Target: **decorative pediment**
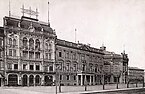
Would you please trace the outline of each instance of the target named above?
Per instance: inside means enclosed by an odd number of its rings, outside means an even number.
[[[31,31],[29,32],[34,32],[35,30],[35,28],[33,26],[32,21],[29,28],[27,28]]]

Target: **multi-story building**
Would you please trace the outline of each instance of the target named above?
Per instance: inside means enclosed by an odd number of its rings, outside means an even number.
[[[41,22],[37,19],[32,18],[24,16],[20,18],[8,17],[4,17],[4,23],[5,43],[5,69],[5,85],[21,85],[26,86],[43,85],[47,85],[52,84],[53,80],[55,80],[55,73],[54,69],[55,59],[55,43],[56,35],[55,33],[48,23]]]
[[[0,86],[4,85],[3,81],[4,83],[4,68],[5,70],[4,66],[5,68],[4,63],[4,31],[3,27],[0,27]]]
[[[128,81],[139,80],[145,79],[144,78],[144,69],[142,69],[135,67],[128,67]]]
[[[128,58],[127,54],[124,53],[126,52],[119,54],[117,54],[113,52],[107,51],[106,52],[106,48],[107,47],[103,46],[99,49],[103,49],[104,51],[104,55],[105,53],[104,58],[104,72],[105,76],[104,79],[105,77],[105,82],[108,83],[114,83],[118,82],[122,83],[126,83],[127,77],[128,60]]]
[[[91,47],[89,46],[91,45],[87,45],[79,43],[74,43],[63,40],[57,39],[56,44],[56,64],[58,76],[57,77],[60,82],[61,80],[61,84],[64,85],[84,85],[86,84],[91,85],[102,84],[103,82],[103,64],[104,66],[103,55],[104,55],[103,50]]]

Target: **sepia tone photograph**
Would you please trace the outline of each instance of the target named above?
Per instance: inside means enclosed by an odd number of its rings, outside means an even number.
[[[145,94],[145,71],[144,73],[145,66],[144,61],[145,63],[145,0],[0,0],[0,94]]]

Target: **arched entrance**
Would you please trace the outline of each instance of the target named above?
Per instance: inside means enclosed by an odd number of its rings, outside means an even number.
[[[29,77],[29,86],[34,86],[34,77],[35,76],[31,75]]]
[[[36,75],[35,80],[35,85],[38,86],[40,85],[40,76],[38,75]]]
[[[51,76],[45,76],[45,85],[47,86],[51,86],[53,83],[53,77]]]
[[[27,75],[23,75],[23,86],[27,86],[28,75],[27,77]]]
[[[9,74],[8,77],[8,85],[11,86],[17,86],[18,84],[18,76],[15,74]]]

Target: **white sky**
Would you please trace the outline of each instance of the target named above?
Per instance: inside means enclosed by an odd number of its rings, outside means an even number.
[[[58,38],[74,42],[75,40],[75,34],[74,30],[76,27],[77,31],[77,41],[79,41],[86,44],[89,43],[94,47],[99,48],[104,42],[104,44],[107,48],[107,50],[112,51],[116,52],[114,53],[119,53],[123,52],[124,47],[128,55],[130,60],[128,65],[141,68],[145,68],[145,13],[145,0],[49,0],[50,4],[50,19],[51,27],[56,30],[56,31]],[[39,20],[47,22],[48,14],[48,0],[11,0],[11,11],[12,15],[14,15],[21,16],[22,14],[20,9],[24,3],[25,8],[27,8],[31,7],[34,11],[37,7],[40,13],[39,16]],[[0,24],[2,27],[3,23],[3,18],[4,16],[8,16],[8,12],[9,0],[0,0]],[[122,46],[125,45],[125,47]]]

